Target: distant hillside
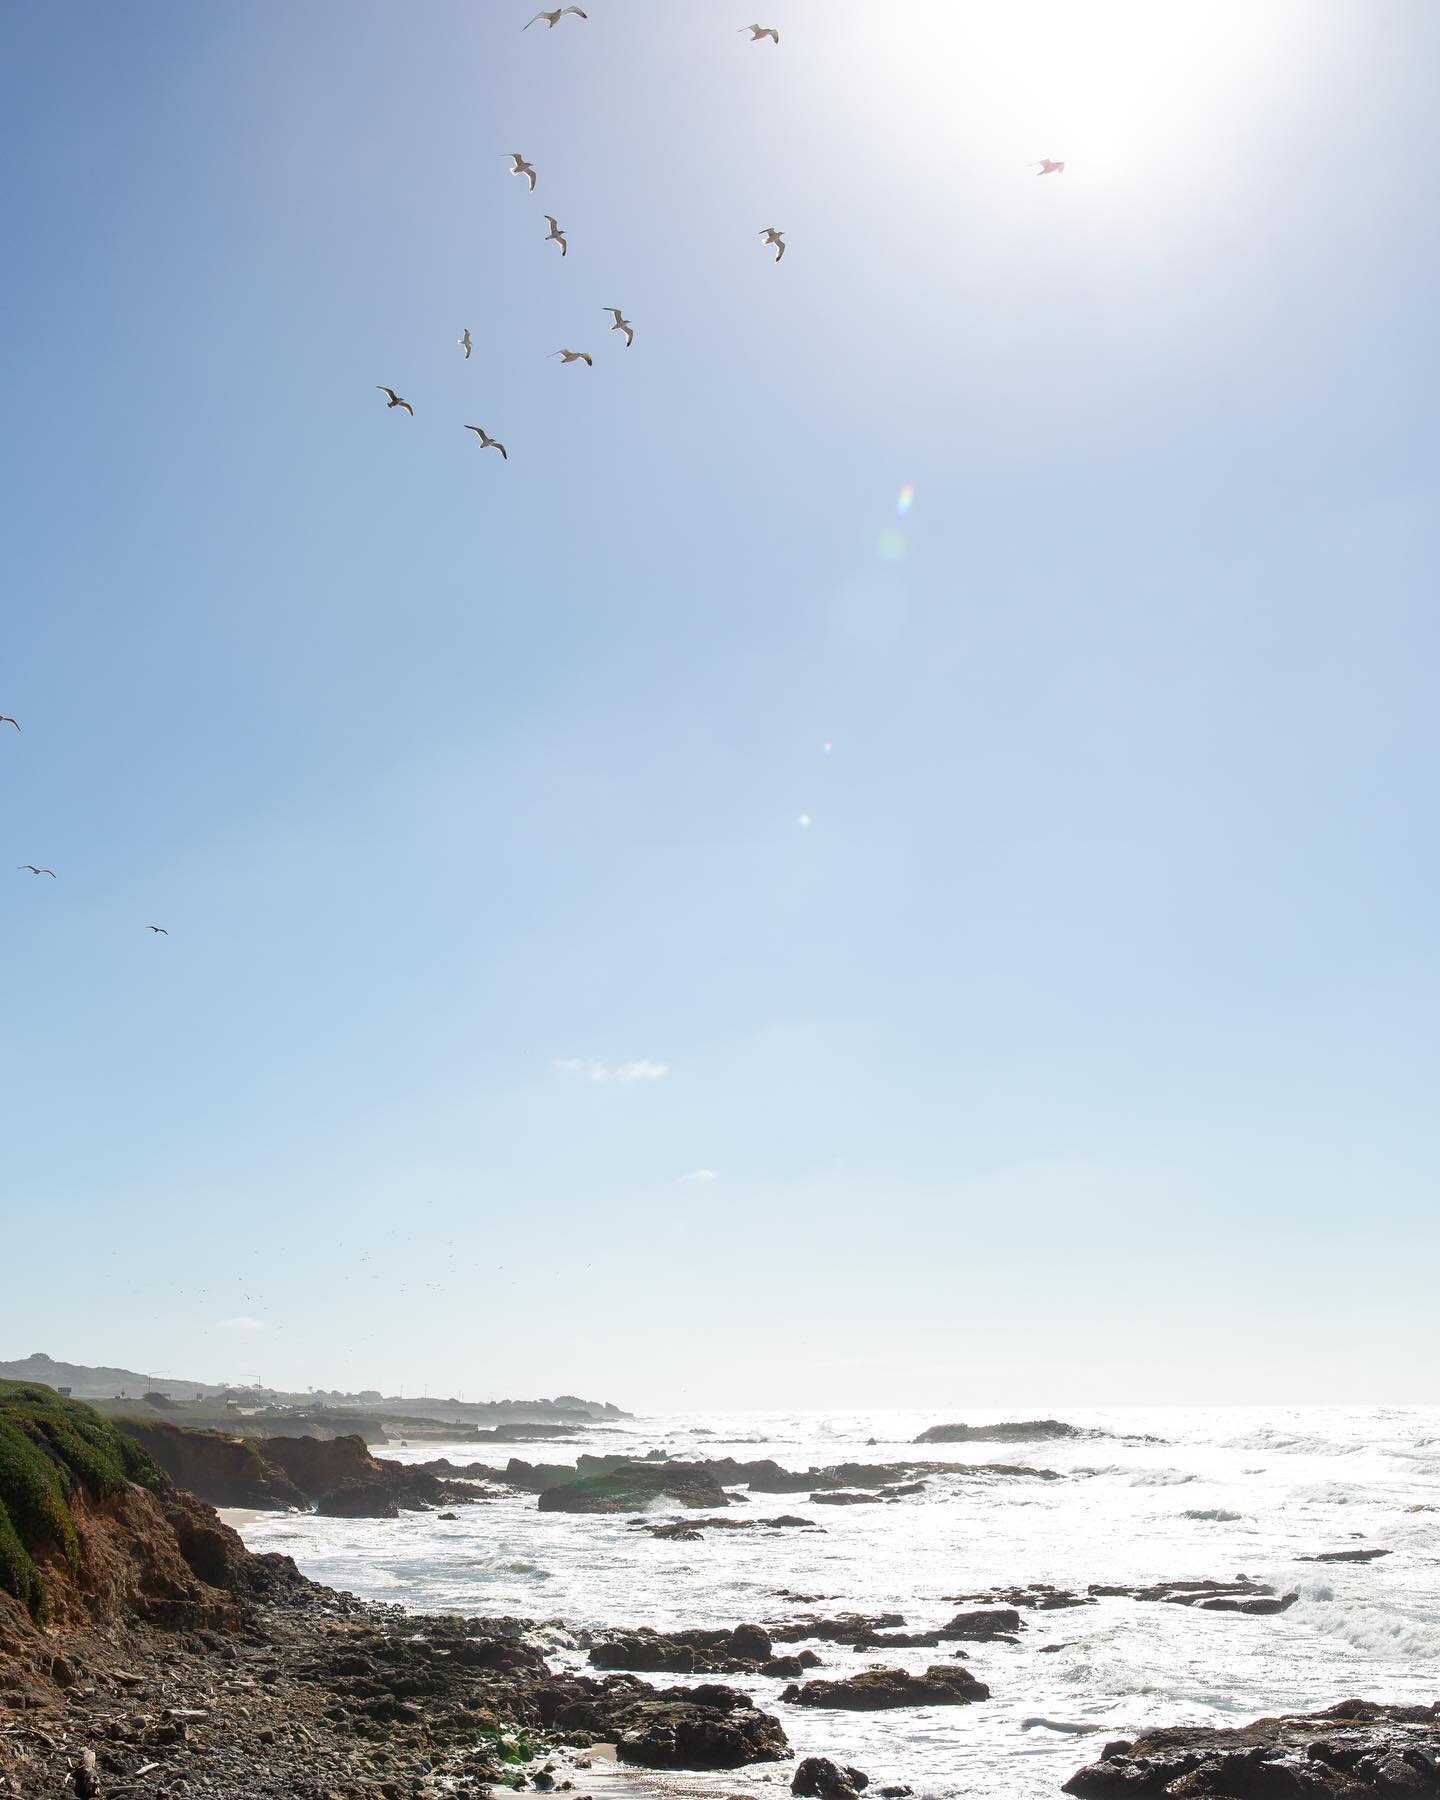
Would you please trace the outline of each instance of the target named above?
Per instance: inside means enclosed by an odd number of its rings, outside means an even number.
[[[71,1389],[74,1398],[92,1400],[153,1396],[158,1389],[160,1401],[235,1400],[249,1406],[352,1408],[417,1421],[430,1420],[495,1426],[516,1423],[574,1423],[631,1416],[609,1402],[590,1401],[569,1394],[545,1399],[463,1402],[454,1397],[384,1397],[377,1389],[348,1394],[338,1390],[291,1392],[263,1387],[232,1388],[223,1383],[195,1381],[115,1367],[76,1365],[57,1361],[40,1352],[20,1360],[0,1363],[0,1379]]]
[[[150,1375],[127,1369],[76,1365],[56,1361],[44,1353],[36,1353],[21,1360],[0,1363],[0,1379],[28,1383],[39,1382],[54,1388],[69,1387],[76,1398],[114,1397],[122,1393],[138,1396],[155,1384]],[[194,1398],[215,1385],[192,1381],[177,1381],[166,1378],[158,1384],[177,1400]]]

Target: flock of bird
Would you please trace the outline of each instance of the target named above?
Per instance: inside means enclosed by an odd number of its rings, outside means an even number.
[[[552,31],[567,16],[588,21],[588,14],[579,6],[573,5],[537,12],[522,29],[526,30],[541,21]],[[510,153],[511,174],[525,178],[531,195],[536,191],[538,176],[534,165],[519,151]],[[636,338],[633,323],[625,317],[621,308],[608,306],[601,309],[612,317],[611,331],[623,334],[627,350]],[[741,35],[748,33],[752,44],[768,41],[778,48],[781,39],[777,28],[757,23],[740,28]],[[480,425],[467,425],[463,428],[476,436],[481,449],[495,449],[508,462],[507,447]],[[558,244],[562,259],[568,254],[568,239],[556,216],[546,214],[547,233],[544,241]],[[389,385],[375,384],[384,397],[387,410],[403,410],[413,418],[414,406]],[[563,347],[549,354],[560,359],[562,367],[579,362],[593,369],[593,355],[587,351]],[[774,249],[776,264],[784,257],[786,246],[782,230],[770,226],[758,234],[766,246]],[[457,341],[467,362],[472,355],[473,341],[468,326]]]
[[[568,16],[588,21],[588,13],[574,4],[555,9],[538,11],[522,29],[526,30],[541,21],[552,31]],[[520,152],[511,152],[511,174],[526,178],[531,195],[536,191],[538,177],[534,165]],[[740,35],[749,34],[751,44],[769,41],[777,49],[780,43],[779,29],[756,22],[740,28]],[[765,247],[774,249],[774,263],[782,261],[787,247],[783,229],[771,226],[758,233]],[[632,322],[625,318],[620,307],[603,307],[612,318],[611,331],[624,334],[626,348],[633,346],[635,334]],[[463,428],[476,436],[481,449],[494,449],[508,462],[507,447],[480,425],[467,425]],[[544,241],[558,244],[562,259],[568,254],[568,237],[555,216],[546,214],[547,233]],[[562,367],[579,362],[593,369],[593,354],[564,346],[549,354],[560,359]],[[376,384],[390,410],[402,410],[414,418],[414,406],[388,385]],[[1034,165],[1039,175],[1065,172],[1065,162],[1044,158]],[[472,355],[473,341],[468,326],[457,341],[467,362]]]
[[[537,12],[522,29],[543,21],[553,31],[565,18],[588,20],[588,14],[576,4]],[[526,178],[529,193],[535,193],[538,178],[536,169],[519,151],[510,153],[511,173]],[[611,331],[624,335],[626,349],[634,346],[635,328],[619,307],[602,307],[612,318]],[[752,45],[767,41],[778,48],[781,35],[776,27],[756,23],[740,28],[740,35],[748,33]],[[776,265],[783,259],[787,247],[783,230],[772,225],[758,232],[764,246],[773,249]],[[478,424],[462,427],[476,436],[481,449],[494,449],[508,462],[507,446]],[[414,406],[389,385],[375,384],[384,397],[387,410],[402,410],[414,418]],[[593,356],[587,351],[563,347],[549,354],[560,359],[562,367],[579,362],[593,369]],[[558,243],[562,258],[568,254],[568,240],[556,217],[546,214],[548,230],[544,241]],[[1041,176],[1065,172],[1065,162],[1046,157],[1032,165]],[[49,867],[26,863],[18,866],[18,871],[57,880],[56,872]],[[467,362],[471,357],[474,343],[468,326],[457,341]],[[17,719],[0,713],[0,724],[22,730]],[[169,935],[167,928],[150,923],[144,928],[156,935]]]

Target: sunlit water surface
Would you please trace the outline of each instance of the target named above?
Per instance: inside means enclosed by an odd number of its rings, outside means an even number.
[[[1083,1589],[1087,1583],[1249,1575],[1301,1596],[1283,1616],[1245,1617],[1122,1600],[1032,1616],[1018,1646],[973,1646],[968,1667],[992,1687],[988,1704],[870,1714],[803,1710],[781,1704],[782,1682],[750,1677],[736,1681],[782,1719],[796,1754],[823,1753],[863,1767],[875,1782],[909,1782],[919,1795],[1047,1796],[1106,1739],[1173,1722],[1237,1722],[1281,1709],[1313,1709],[1351,1695],[1408,1702],[1440,1699],[1440,1409],[1067,1409],[1067,1421],[1108,1435],[1027,1445],[912,1446],[936,1413],[743,1414],[640,1417],[586,1432],[569,1445],[514,1447],[527,1460],[573,1461],[576,1450],[770,1458],[795,1469],[844,1461],[1021,1462],[1062,1472],[1056,1483],[941,1475],[916,1497],[876,1506],[812,1506],[805,1495],[754,1495],[742,1516],[785,1512],[815,1518],[825,1532],[711,1532],[698,1542],[655,1540],[626,1517],[539,1514],[534,1496],[517,1494],[463,1509],[452,1523],[424,1513],[389,1522],[266,1515],[244,1528],[251,1548],[286,1550],[312,1578],[409,1608],[564,1620],[569,1625],[715,1626],[781,1620],[799,1609],[775,1596],[779,1588],[827,1597],[815,1610],[899,1611],[913,1630],[942,1624],[956,1609],[944,1596],[1037,1580]],[[827,1677],[883,1662],[920,1670],[949,1650],[864,1653],[820,1645]],[[433,1443],[380,1450],[400,1460],[505,1461],[509,1448]],[[762,1766],[717,1777],[717,1793],[788,1788],[789,1769]],[[1355,1547],[1386,1547],[1392,1555],[1368,1565],[1314,1565],[1302,1556]],[[1064,1733],[1034,1719],[1094,1728],[1095,1736]],[[582,1667],[584,1654],[559,1650],[557,1662]]]

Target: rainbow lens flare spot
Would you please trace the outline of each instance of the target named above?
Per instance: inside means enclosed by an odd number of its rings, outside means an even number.
[[[907,483],[901,488],[896,505],[896,518],[902,520],[907,516],[914,499],[915,490],[912,484]]]

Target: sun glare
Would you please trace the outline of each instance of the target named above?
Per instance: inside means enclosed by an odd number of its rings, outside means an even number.
[[[956,7],[948,0],[935,0],[901,39],[891,19],[866,30],[865,42],[853,44],[872,105],[884,106],[903,130],[909,117],[942,118],[955,136],[979,137],[999,155],[999,145],[1018,153],[1017,173],[1043,157],[1067,160],[1067,174],[1081,181],[1139,154],[1180,157],[1195,148],[1185,133],[1213,137],[1216,116],[1279,75],[1287,42],[1310,27],[1287,0],[1268,7],[1241,6],[1229,0],[1202,9],[1163,7],[1123,0],[1082,8],[1044,0],[1020,8]],[[874,61],[889,63],[885,82],[874,80]]]

